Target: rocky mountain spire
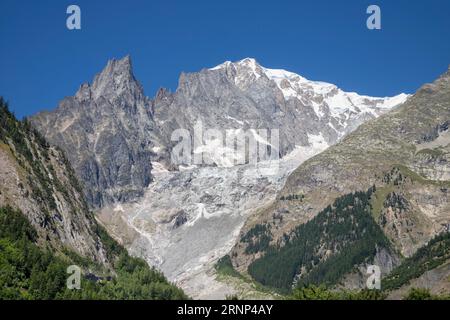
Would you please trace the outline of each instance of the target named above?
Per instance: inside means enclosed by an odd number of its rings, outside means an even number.
[[[115,59],[109,60],[106,66],[101,73],[96,76],[91,87],[93,99],[97,99],[102,96],[106,98],[113,98],[124,94],[130,94],[136,96],[143,96],[143,89],[139,82],[135,79],[132,68],[132,64],[130,56],[128,55],[123,58],[118,60]]]

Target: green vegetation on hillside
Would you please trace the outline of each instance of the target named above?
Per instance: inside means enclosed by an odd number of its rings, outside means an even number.
[[[334,204],[326,208],[310,221],[295,228],[291,235],[285,237],[286,241],[284,246],[272,246],[268,248],[264,256],[254,261],[248,268],[248,272],[254,279],[262,284],[285,292],[289,292],[294,283],[301,287],[313,284],[316,285],[323,284],[327,286],[335,284],[340,280],[342,276],[351,271],[358,265],[369,260],[375,256],[377,248],[390,248],[390,243],[371,215],[370,199],[376,187],[372,187],[366,192],[357,192],[343,196],[335,200]],[[297,279],[298,274],[303,274]]]
[[[216,262],[215,267],[217,279],[222,282],[229,283],[237,292],[236,294],[226,297],[227,300],[248,299],[276,299],[281,297],[281,296],[269,288],[263,286],[250,277],[248,274],[241,274],[235,269],[229,255],[225,255]]]
[[[295,300],[382,300],[386,299],[387,295],[386,291],[364,289],[360,290],[331,290],[322,285],[323,286],[318,286],[310,285],[310,286],[299,288],[295,288],[292,294],[287,298]],[[413,288],[402,298],[405,300],[450,300],[450,295],[439,295],[431,294],[428,289],[418,288]]]
[[[40,134],[32,127],[28,121],[18,121],[15,117],[13,113],[9,111],[8,106],[1,96],[0,99],[0,141],[12,146],[12,150],[15,157],[20,166],[26,170],[28,181],[32,190],[31,196],[37,201],[46,204],[50,210],[56,209],[55,199],[53,195],[52,181],[48,174],[54,175],[53,168],[44,164],[44,162],[49,160],[50,146]]]
[[[411,288],[408,293],[403,299],[406,300],[450,300],[450,295],[437,295],[431,294],[429,290],[428,289],[420,288]]]
[[[121,253],[115,260],[114,267],[116,274],[99,281],[82,278],[80,290],[69,290],[66,286],[66,280],[69,275],[66,271],[69,265],[79,262],[79,259],[71,259],[77,254],[73,253],[63,256],[57,256],[50,251],[38,247],[35,242],[37,238],[36,232],[22,213],[9,207],[0,207],[0,299],[183,299],[187,298],[181,290],[169,283],[162,274],[153,268],[149,268],[144,260],[130,257],[123,248],[116,244],[114,246],[116,251],[110,254]]]
[[[234,269],[231,259],[229,255],[225,255],[224,257],[220,258],[216,264],[215,263],[215,268],[218,274],[242,278],[242,275]]]
[[[260,225],[262,224],[257,224],[252,228],[244,235],[241,237],[240,241],[247,244],[245,251],[246,254],[254,254],[254,253],[266,251],[269,247],[272,240],[272,237],[270,229],[272,227],[268,224]]]
[[[445,153],[442,149],[438,148],[435,148],[431,149],[422,149],[417,152],[416,155],[428,155],[435,159],[440,157],[444,155],[445,155]]]
[[[342,290],[336,291],[330,290],[323,285],[320,286],[310,285],[303,287],[295,288],[289,298],[295,300],[382,300],[386,298],[386,294],[378,290],[371,290],[365,289],[357,291],[351,290]]]
[[[387,277],[382,280],[382,286],[383,290],[388,290],[400,288],[403,285],[407,284],[411,280],[417,278],[427,271],[436,268],[445,262],[450,259],[450,233],[446,232],[441,234],[430,240],[428,244],[418,249],[416,253],[410,257],[404,260],[402,264],[393,270]]]

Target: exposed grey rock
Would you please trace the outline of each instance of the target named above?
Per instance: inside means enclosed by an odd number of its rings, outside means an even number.
[[[367,281],[370,275],[367,273],[368,267],[374,265],[380,268],[380,273],[381,279],[387,275],[396,267],[400,264],[401,260],[398,255],[390,251],[385,248],[381,248],[377,247],[376,253],[375,257],[368,262],[360,265],[356,267],[354,271],[349,273],[344,276],[339,285],[335,286],[338,288],[342,288],[354,290],[358,290],[367,288]]]
[[[309,146],[314,143],[313,138],[318,137],[329,145],[336,143],[339,139],[362,123],[379,115],[404,102],[408,96],[403,94],[392,98],[377,98],[359,95],[355,93],[346,93],[332,84],[308,80],[296,74],[284,70],[268,69],[261,66],[253,59],[247,58],[234,63],[227,62],[210,69],[204,69],[199,72],[181,74],[177,91],[173,95],[165,91],[159,91],[153,103],[156,122],[160,124],[163,136],[169,137],[172,131],[178,128],[192,128],[197,121],[201,121],[205,128],[234,129],[280,129],[280,155],[285,155],[298,146]]]
[[[83,84],[74,97],[64,98],[54,112],[43,112],[31,118],[31,122],[42,132],[51,143],[60,146],[67,154],[78,175],[85,187],[85,192],[89,203],[96,207],[115,201],[126,201],[142,194],[143,190],[151,181],[151,160],[154,154],[151,150],[158,139],[154,137],[155,126],[152,118],[151,102],[144,96],[142,87],[133,76],[130,59],[128,56],[120,60],[110,60],[102,72],[96,76],[92,84]]]
[[[187,217],[187,213],[183,210],[180,210],[176,215],[174,219],[172,224],[174,229],[178,228],[184,224],[188,221]]]

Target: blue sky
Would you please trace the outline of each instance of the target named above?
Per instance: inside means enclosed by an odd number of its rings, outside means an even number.
[[[144,86],[146,95],[153,97],[160,86],[175,90],[180,72],[197,71],[205,67],[212,67],[226,60],[237,60],[247,57],[255,57],[264,67],[283,68],[300,74],[310,79],[331,82],[348,91],[377,96],[387,96],[403,92],[412,93],[422,84],[433,80],[447,69],[450,62],[450,0],[410,1],[406,0],[372,1],[359,0],[263,1],[228,0],[220,1],[155,1],[91,1],[44,1],[0,0],[0,39],[2,43],[0,51],[0,94],[10,101],[11,107],[19,117],[47,109],[53,109],[62,98],[74,94],[82,82],[91,81],[94,75],[101,70],[110,58],[131,54],[135,74]],[[82,30],[72,32],[66,28],[66,7],[71,4],[79,4],[82,14]],[[367,30],[366,25],[366,8],[371,4],[380,5],[382,14],[382,30]]]

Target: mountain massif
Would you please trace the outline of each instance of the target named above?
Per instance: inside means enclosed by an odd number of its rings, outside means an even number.
[[[105,69],[95,77],[92,84],[83,84],[74,97],[65,98],[54,111],[44,112],[30,118],[30,122],[52,143],[65,151],[83,185],[89,204],[99,212],[97,217],[113,236],[134,255],[140,256],[159,268],[172,280],[177,282],[193,297],[222,297],[231,290],[216,282],[212,273],[214,262],[233,248],[242,226],[254,211],[274,200],[290,172],[307,159],[334,144],[362,123],[387,112],[407,99],[408,95],[403,94],[390,98],[375,98],[344,91],[329,83],[308,80],[292,72],[262,67],[253,59],[247,58],[237,62],[227,62],[199,72],[181,74],[177,90],[172,93],[165,89],[160,89],[153,100],[145,97],[141,86],[134,77],[129,56],[122,59],[109,61]],[[203,159],[210,159],[209,165],[193,163],[176,163],[172,157],[175,143],[171,138],[176,129],[186,129],[191,132],[200,127],[204,131],[215,128],[224,134],[232,131],[235,137],[241,133],[249,135],[261,144],[273,149],[273,144],[260,130],[279,130],[277,148],[273,150],[281,160],[269,164],[276,174],[266,175],[255,169],[248,163],[237,165],[216,155],[218,148],[204,137],[192,136],[193,154],[203,153]]]
[[[89,206],[111,235],[133,255],[141,257],[158,268],[195,298],[220,298],[236,292],[236,286],[217,279],[215,264],[219,259],[248,281],[263,284],[270,292],[289,293],[293,288],[324,284],[330,287],[358,289],[365,287],[367,266],[374,264],[380,267],[385,285],[393,298],[413,283],[425,283],[436,293],[447,292],[448,266],[447,234],[450,227],[449,181],[450,111],[450,74],[449,70],[433,83],[424,85],[412,96],[401,94],[394,97],[377,98],[344,91],[332,84],[310,80],[286,70],[265,68],[250,58],[191,73],[181,73],[176,92],[160,89],[153,100],[148,98],[133,73],[131,60],[129,56],[118,60],[112,59],[91,83],[83,84],[74,96],[65,98],[54,111],[41,112],[28,120],[53,146],[63,149],[81,184],[71,202],[85,194]],[[173,156],[176,145],[173,135],[179,129],[194,131],[199,128],[249,136],[278,156],[267,164],[276,174],[264,174],[250,162],[238,163],[223,158],[226,150],[202,136],[191,136],[192,155],[201,154],[208,163],[193,163]],[[279,141],[275,147],[263,130],[278,130]],[[104,259],[99,249],[97,260]]]
[[[171,161],[170,154],[175,143],[170,138],[175,129],[192,130],[199,122],[205,129],[212,128],[223,130],[250,130],[259,140],[268,138],[258,136],[257,129],[280,129],[279,154],[285,156],[297,146],[310,146],[317,141],[329,145],[333,144],[340,138],[366,120],[374,117],[401,103],[408,97],[404,94],[391,98],[375,98],[344,92],[332,84],[310,81],[291,72],[264,68],[253,59],[248,58],[235,63],[228,62],[213,68],[194,73],[181,73],[177,90],[173,94],[162,88],[153,100],[145,97],[142,87],[133,75],[131,59],[127,56],[119,60],[110,60],[102,72],[96,76],[92,84],[84,83],[73,97],[65,98],[54,111],[40,113],[30,118],[31,123],[53,144],[61,147],[67,154],[85,188],[88,203],[97,208],[119,201],[126,202],[141,196],[152,180],[152,162],[170,171],[179,165]],[[209,155],[219,165],[221,160]],[[206,141],[200,141],[201,147]]]

